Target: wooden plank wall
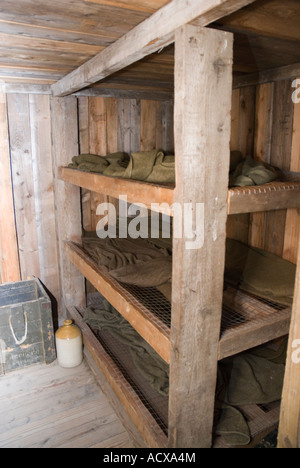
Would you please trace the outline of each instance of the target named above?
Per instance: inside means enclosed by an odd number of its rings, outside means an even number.
[[[232,124],[232,149],[241,151],[244,156],[251,155],[257,159],[269,163],[282,169],[296,172],[300,171],[299,137],[300,131],[300,106],[293,103],[292,98],[292,80],[288,80],[240,89],[233,91]],[[248,242],[252,245],[264,249],[281,256],[292,262],[297,264],[298,240],[300,229],[300,223],[297,210],[282,210],[273,212],[231,216],[228,222],[228,235],[244,242]]]
[[[10,152],[5,153],[10,160],[7,164],[11,166],[11,182],[8,177],[6,190],[9,190],[9,184],[14,203],[15,213],[11,209],[16,236],[16,241],[12,238],[10,247],[19,259],[17,271],[12,274],[13,268],[12,264],[10,271],[1,275],[1,282],[24,280],[31,276],[39,277],[51,294],[59,301],[60,294],[54,204],[52,152],[50,108],[50,97],[46,95],[20,94],[7,94],[3,100],[6,107],[7,120],[2,118],[0,123],[1,133],[5,132],[9,137]],[[2,242],[0,246],[1,259],[6,258],[8,246]],[[6,226],[6,220],[0,215],[1,226]],[[1,200],[3,194],[1,184]]]
[[[170,152],[174,151],[173,122],[173,103],[169,102],[129,99],[119,99],[95,97],[79,97],[79,107],[80,152],[98,154],[103,156],[118,151],[130,152],[151,150],[158,147]],[[107,200],[104,196],[84,190],[82,194],[83,212],[83,226],[88,231],[94,231],[100,218],[96,216],[97,204]]]
[[[23,279],[31,275],[39,277],[54,296],[60,301],[59,274],[57,251],[53,188],[53,169],[51,140],[50,97],[46,95],[20,94],[1,94],[0,108],[1,166],[0,260],[0,282]],[[276,83],[247,87],[233,92],[231,149],[240,149],[244,155],[253,154],[258,158],[292,171],[300,171],[299,139],[300,135],[300,105],[294,105],[291,99],[293,89],[290,80]],[[95,97],[79,97],[78,102],[80,152],[96,152],[103,155],[116,151],[148,150],[159,147],[172,152],[174,148],[173,125],[173,103],[132,99],[118,99]],[[270,213],[232,216],[228,222],[228,235],[279,254],[296,264],[297,252],[297,242],[300,226],[297,209]],[[97,223],[96,206],[104,197],[83,190],[83,223],[86,230],[95,230]]]

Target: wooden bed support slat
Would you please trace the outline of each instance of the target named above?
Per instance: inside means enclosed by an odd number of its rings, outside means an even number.
[[[173,216],[173,211],[166,208],[162,204],[172,205],[174,201],[174,195],[175,191],[173,187],[157,185],[131,180],[120,179],[107,177],[99,174],[83,172],[65,167],[60,167],[58,173],[58,177],[66,182],[86,189],[113,197],[118,198],[120,194],[126,195],[129,203],[142,203],[146,205],[148,209],[151,209],[151,203],[161,205],[156,207],[157,211]],[[259,186],[230,188],[228,192],[228,207],[227,214],[229,215],[245,213],[269,211],[294,208],[300,208],[300,181],[294,181],[292,182],[275,182]]]
[[[162,186],[130,180],[107,177],[100,174],[82,172],[77,170],[61,167],[58,176],[61,180],[80,187],[112,197],[117,198],[125,194],[129,203],[142,203],[150,210],[152,204],[160,204],[165,203],[171,206],[173,202],[174,191],[173,187]],[[172,214],[171,211],[161,206],[158,210],[167,214]]]
[[[235,214],[261,212],[285,209],[296,208],[300,208],[300,182],[273,182],[266,185],[240,188],[233,188],[228,191],[228,214]]]

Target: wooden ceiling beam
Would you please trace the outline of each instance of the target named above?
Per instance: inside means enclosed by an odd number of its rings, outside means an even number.
[[[254,2],[255,0],[172,0],[172,1],[100,53],[59,81],[52,86],[53,95],[59,97],[66,96],[97,82],[118,71],[174,42],[175,32],[181,26],[191,22],[198,18],[198,25],[205,26]]]
[[[244,87],[278,81],[291,79],[296,78],[300,76],[300,62],[295,64],[291,65],[269,70],[238,77],[234,77],[233,84],[233,89]]]

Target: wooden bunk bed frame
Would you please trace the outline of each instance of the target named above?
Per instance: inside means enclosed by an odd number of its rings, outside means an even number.
[[[226,225],[227,215],[300,207],[300,183],[281,182],[262,187],[228,190],[231,95],[232,87],[233,37],[231,33],[203,28],[213,21],[250,4],[254,0],[215,0],[191,2],[174,0],[169,4],[97,56],[52,86],[54,97],[52,104],[53,131],[58,136],[53,143],[56,166],[55,190],[62,288],[64,305],[72,317],[82,327],[87,358],[118,412],[131,431],[138,430],[141,436],[139,443],[154,448],[166,447],[183,448],[211,447],[218,360],[288,333],[292,311],[286,309],[276,312],[268,306],[257,314],[262,321],[253,316],[247,323],[226,332],[220,337],[222,319]],[[94,83],[156,51],[175,41],[175,124],[176,188],[108,178],[100,175],[88,174],[66,168],[76,150],[76,97],[70,95]],[[207,216],[204,231],[205,245],[197,251],[186,251],[185,239],[173,241],[173,294],[171,310],[171,327],[167,326],[150,311],[145,310],[138,300],[100,270],[81,249],[80,187],[115,197],[126,194],[130,202],[157,203],[204,203]],[[160,427],[123,376],[109,354],[82,319],[81,308],[86,302],[84,277],[88,279],[119,311],[170,365],[169,417],[167,435]],[[287,384],[283,395],[280,446],[298,444],[300,405],[289,397],[299,383],[299,371],[293,376],[292,387]],[[297,315],[299,300],[299,271],[292,315],[291,339],[296,339],[299,326]],[[287,367],[287,383],[292,377],[293,365],[290,361]],[[198,17],[198,26],[186,25]]]

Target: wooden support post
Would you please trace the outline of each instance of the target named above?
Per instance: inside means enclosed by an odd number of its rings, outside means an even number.
[[[19,260],[14,208],[12,183],[8,125],[6,95],[0,90],[0,194],[0,257],[0,282],[20,281],[21,278]]]
[[[298,254],[298,265],[297,269],[295,291],[291,322],[287,358],[284,385],[281,408],[280,424],[279,429],[278,448],[300,448],[300,312],[300,243],[299,241]]]
[[[67,240],[81,243],[82,228],[81,219],[80,188],[66,183],[58,179],[57,175],[59,166],[67,165],[71,160],[74,155],[78,154],[78,125],[77,100],[74,96],[61,99],[57,98],[52,98],[51,102],[52,120],[52,135],[54,160],[56,221],[59,250],[61,286],[63,304],[62,305],[62,315],[66,317],[66,308],[73,306],[82,306],[86,304],[85,293],[84,278],[78,270],[73,266],[68,258],[64,249],[63,241]]]
[[[232,82],[233,36],[229,33],[190,26],[184,26],[177,31],[175,45],[175,141],[177,182],[174,201],[183,207],[185,203],[192,204],[195,219],[196,203],[203,204],[205,216],[203,225],[204,245],[188,251],[186,239],[174,239],[173,252],[173,282],[170,383],[169,416],[169,446],[184,448],[211,447],[221,317],[226,233],[228,178],[229,171]]]

